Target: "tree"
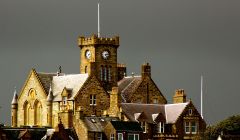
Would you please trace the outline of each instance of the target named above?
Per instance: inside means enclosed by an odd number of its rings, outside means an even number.
[[[239,135],[240,133],[240,115],[234,115],[236,116],[231,116],[224,120],[220,122],[215,125],[211,126],[208,126],[205,132],[205,134],[204,134],[206,139],[216,139],[220,134],[229,135]]]

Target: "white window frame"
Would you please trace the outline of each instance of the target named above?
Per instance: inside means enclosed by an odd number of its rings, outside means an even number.
[[[139,140],[139,134],[135,134],[131,133],[129,135],[128,133],[128,138],[129,140],[129,136],[132,135],[134,139],[135,140]]]
[[[189,121],[186,121],[184,125],[185,130],[185,134],[190,134],[190,130],[191,126]]]
[[[96,94],[91,94],[90,97],[90,106],[96,106],[97,104],[97,103],[96,100],[97,102],[96,98]]]
[[[191,121],[191,132],[192,134],[196,134],[197,132],[197,124],[194,120],[192,123]],[[195,129],[195,131],[192,130]],[[196,125],[193,125],[194,124]]]
[[[164,133],[165,129],[165,127],[164,129],[165,125],[164,122],[159,122],[158,125],[158,133]]]
[[[146,122],[140,122],[141,126],[142,130],[143,128],[143,133],[146,133],[147,131],[147,127]]]
[[[123,133],[118,133],[118,140],[123,140]]]
[[[67,105],[67,96],[63,96],[63,105]]]
[[[102,133],[98,133],[97,136],[97,140],[102,140]]]
[[[185,134],[191,134],[189,133],[193,134],[197,134],[198,130],[198,125],[196,121],[185,121],[184,127],[185,129]],[[187,130],[188,127],[188,132]]]
[[[115,140],[115,136],[114,133],[111,133],[110,136],[110,140]]]

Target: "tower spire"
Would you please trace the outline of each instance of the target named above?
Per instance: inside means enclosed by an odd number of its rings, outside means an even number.
[[[98,37],[100,37],[100,5],[98,1]]]

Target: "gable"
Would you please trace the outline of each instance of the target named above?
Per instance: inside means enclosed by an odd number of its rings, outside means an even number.
[[[65,88],[66,89],[65,91],[71,94],[67,97],[69,97],[69,100],[73,100],[77,95],[79,91],[87,80],[89,76],[87,75],[89,74],[69,74],[71,75],[54,76],[52,82],[52,90],[54,98],[53,101],[61,101],[62,99],[62,91],[63,93]]]
[[[135,101],[140,97],[135,95],[140,95],[143,99],[143,103],[153,103],[153,99],[157,99],[158,100],[158,104],[166,104],[167,102],[167,101],[163,95],[162,94],[158,87],[157,87],[155,83],[151,78],[151,77],[148,76],[144,78],[136,89],[134,93],[132,94],[131,101],[133,102]]]
[[[44,90],[43,86],[40,81],[35,70],[33,69],[32,69],[29,74],[27,80],[26,80],[24,85],[20,93],[18,101],[19,101],[19,104],[22,104],[28,99],[30,91],[35,89],[36,93],[37,98],[44,99],[48,96],[47,95],[45,89]]]
[[[205,123],[206,122],[202,119],[201,115],[195,107],[191,101],[190,101],[188,105],[186,106],[182,112],[180,117],[179,118],[179,119],[183,117],[183,118],[188,119],[198,119],[203,122]]]
[[[103,110],[107,110],[109,108],[110,104],[109,99],[109,95],[105,90],[101,84],[95,76],[96,75],[90,75],[89,77],[78,92],[76,96],[74,98],[75,104],[75,108],[82,108],[84,112],[84,114],[89,115],[93,115],[93,114],[98,116],[101,115]],[[93,97],[93,95],[95,99],[94,100],[95,103],[94,104],[90,103],[90,96],[91,97]],[[91,99],[92,102],[93,100],[93,99]]]

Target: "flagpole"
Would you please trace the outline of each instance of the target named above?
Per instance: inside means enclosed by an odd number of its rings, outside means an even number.
[[[98,37],[100,37],[100,7],[98,2]]]
[[[203,119],[203,76],[201,74],[201,116]]]

